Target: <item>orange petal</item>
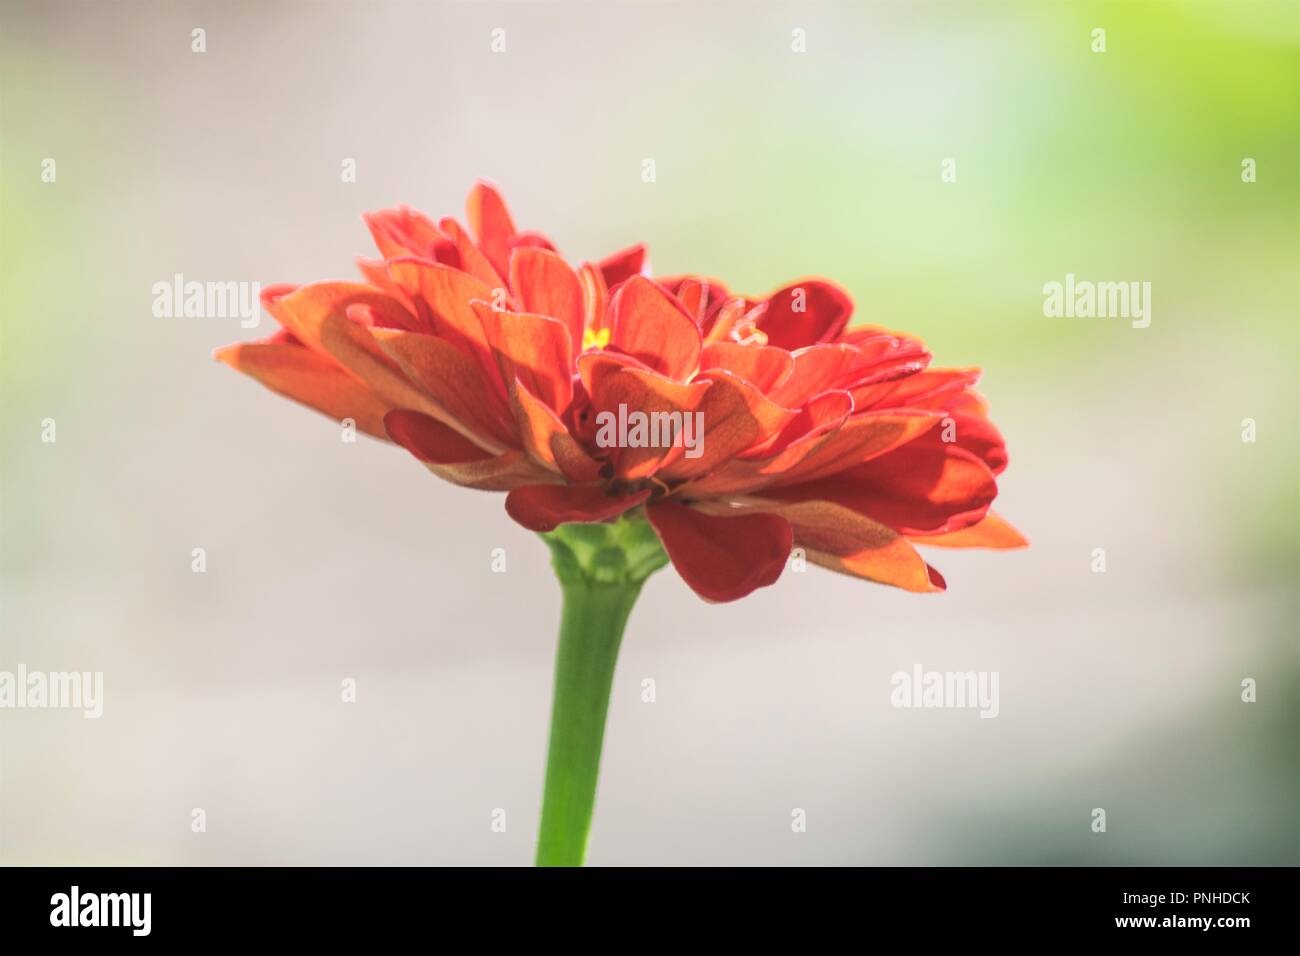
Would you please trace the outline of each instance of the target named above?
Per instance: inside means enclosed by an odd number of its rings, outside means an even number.
[[[455,219],[448,217],[440,220],[439,227],[456,247],[459,268],[493,288],[505,288],[505,282],[489,260]]]
[[[744,450],[767,442],[797,417],[799,412],[776,405],[752,384],[726,371],[717,370],[695,380],[711,383],[698,406],[703,420],[696,457],[689,457],[683,444],[677,445],[661,465],[666,480],[683,480],[706,474]]]
[[[281,343],[255,343],[231,345],[217,351],[215,357],[233,368],[250,376],[275,392],[316,410],[337,421],[352,418],[359,429],[378,438],[388,440],[382,419],[389,408],[374,396],[361,382],[328,357],[301,345]]]
[[[693,498],[746,493],[773,486],[804,480],[806,475],[816,476],[840,470],[911,441],[935,424],[938,419],[936,413],[872,413],[847,420],[838,430],[825,434],[815,431],[791,442],[776,453],[752,458],[737,458],[723,464],[717,471],[696,479],[678,490],[680,494]]]
[[[780,577],[792,546],[791,526],[775,514],[709,515],[666,499],[647,506],[646,514],[673,564],[685,582],[705,600],[720,602],[736,600],[759,588],[771,585]]]
[[[613,299],[614,325],[611,340],[612,346],[638,359],[654,370],[675,379],[684,380],[694,373],[698,367],[701,349],[700,331],[693,320],[668,293],[651,280],[634,275],[620,287]]]
[[[851,346],[836,344],[826,344],[800,349],[792,354],[793,370],[781,384],[772,390],[771,396],[773,400],[788,407],[801,407],[816,394],[837,387],[860,354]]]
[[[718,369],[726,370],[749,382],[764,393],[770,393],[790,376],[794,369],[794,361],[790,353],[782,349],[764,346],[742,345],[731,342],[711,342],[703,347],[700,360],[700,367],[702,372]]]
[[[914,544],[954,548],[970,548],[1013,549],[1027,547],[1029,542],[1022,534],[997,514],[990,510],[982,521],[960,530],[945,534],[911,537]]]
[[[783,485],[809,481],[838,472],[906,445],[932,429],[939,420],[939,413],[901,410],[896,412],[872,412],[850,417],[839,429],[822,437],[816,447],[782,475],[779,483]]]
[[[336,313],[329,313],[319,327],[320,347],[346,369],[362,381],[376,397],[392,408],[410,408],[435,416],[440,413],[439,407],[420,389],[411,382],[397,364],[380,349],[373,336],[375,331]]]
[[[396,362],[411,381],[426,392],[442,411],[438,418],[486,448],[498,452],[517,444],[513,415],[504,400],[488,387],[475,360],[443,339],[418,333],[379,329],[371,332],[381,349]]]
[[[589,361],[586,366],[590,371],[590,393],[597,438],[601,442],[603,422],[618,423],[621,405],[626,413],[645,413],[647,422],[658,421],[654,416],[664,413],[682,416],[696,411],[711,385],[707,382],[680,383],[649,370],[619,365],[614,362]],[[643,478],[652,475],[672,449],[671,445],[625,447],[612,444],[606,446],[617,477],[627,479]]]
[[[942,577],[927,564],[906,539],[889,528],[849,509],[830,502],[814,500],[783,502],[757,498],[742,499],[740,513],[763,512],[782,516],[792,525],[795,545],[804,549],[808,560],[832,570],[915,592],[932,592],[946,589]],[[715,512],[725,505],[712,505]]]
[[[395,282],[406,291],[426,324],[426,330],[449,341],[473,357],[478,363],[490,388],[498,393],[504,402],[506,395],[505,382],[488,345],[482,321],[471,303],[475,301],[492,301],[495,297],[487,285],[464,272],[439,264],[414,260],[395,260],[389,263],[389,270]]]
[[[481,178],[471,190],[467,200],[467,216],[469,225],[480,247],[498,274],[504,276],[508,274],[510,243],[517,231],[504,201],[495,185]]]
[[[761,449],[765,454],[773,454],[800,440],[806,440],[841,429],[854,410],[853,398],[847,391],[831,390],[820,394],[811,399],[788,424]]]
[[[568,486],[562,485],[538,485],[516,488],[507,497],[506,510],[513,519],[527,529],[544,533],[566,523],[594,523],[614,518],[644,501],[651,494],[648,489],[629,494],[613,494],[603,485]]]
[[[523,246],[513,250],[510,261],[510,288],[523,311],[548,316],[560,322],[567,328],[575,350],[580,349],[584,327],[584,291],[578,276],[560,256],[539,247]]]
[[[407,206],[392,208],[364,214],[363,219],[369,229],[384,259],[413,256],[436,260],[440,259],[440,249],[449,245],[447,240],[424,214]]]
[[[942,409],[947,401],[978,381],[981,371],[975,368],[957,369],[942,369],[930,368],[904,378],[886,383],[854,387],[853,392],[857,407],[864,409],[876,407],[899,407],[933,409]]]
[[[471,353],[486,352],[486,342],[481,323],[470,304],[472,300],[492,301],[492,288],[465,272],[442,264],[412,259],[398,259],[389,263],[389,271],[393,280],[410,298],[430,331],[458,345],[464,345]]]
[[[511,396],[524,448],[535,459],[545,466],[562,474],[572,483],[585,483],[597,480],[600,473],[600,466],[571,435],[557,414],[529,391],[524,384],[516,380],[511,392]]]
[[[495,310],[486,302],[475,302],[474,306],[503,380],[507,382],[520,381],[537,397],[558,413],[564,413],[572,399],[572,346],[569,332],[564,324],[548,316]]]
[[[393,298],[369,285],[347,282],[323,282],[296,287],[278,285],[262,290],[262,304],[280,324],[305,344],[320,348],[322,328],[328,316],[346,317],[348,308],[357,305],[368,306],[385,316],[385,323],[399,328],[414,321]]]

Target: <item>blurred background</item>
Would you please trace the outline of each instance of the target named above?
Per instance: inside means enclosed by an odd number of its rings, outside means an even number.
[[[670,571],[651,579],[629,625],[614,689],[590,860],[594,864],[1294,864],[1300,852],[1297,692],[1298,34],[1296,3],[366,3],[4,2],[0,10],[0,216],[3,294],[0,669],[103,671],[105,712],[0,710],[0,862],[11,864],[529,864],[539,809],[559,598],[541,543],[507,519],[499,496],[442,485],[402,451],[366,438],[343,444],[337,424],[273,395],[211,359],[214,347],[271,333],[273,320],[154,318],[152,284],[169,280],[291,282],[354,277],[353,255],[372,253],[360,213],[399,203],[458,217],[475,176],[500,182],[520,227],[545,230],[575,262],[645,239],[657,273],[699,271],[756,294],[808,273],[829,276],[852,291],[858,318],[924,336],[941,365],[976,365],[1011,454],[998,506],[1034,543],[1023,552],[933,552],[950,591],[918,597],[811,568],[734,605],[706,606]],[[923,668],[1000,673],[1000,715],[890,707],[891,673]],[[1152,321],[1045,318],[1042,286],[1065,277],[1152,283]],[[1091,832],[1093,808],[1107,810],[1107,833]],[[1257,681],[1258,702],[1241,702],[1243,679]],[[341,703],[342,680],[356,680],[357,702]]]

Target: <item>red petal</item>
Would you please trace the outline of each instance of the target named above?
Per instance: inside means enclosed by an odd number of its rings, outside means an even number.
[[[777,291],[767,298],[767,309],[757,322],[758,329],[767,335],[768,344],[792,351],[810,344],[833,341],[847,324],[853,309],[853,304],[846,292],[833,284],[821,279],[804,279]],[[794,311],[798,305],[802,311]]]
[[[991,471],[974,455],[954,445],[930,440],[928,435],[889,453],[817,481],[770,489],[763,494],[788,500],[815,498],[835,502],[905,534],[929,534],[959,530],[983,518],[998,491]]]
[[[593,523],[612,519],[646,500],[650,494],[649,489],[630,494],[612,494],[602,485],[569,486],[565,485],[537,485],[517,488],[508,495],[505,508],[513,519],[527,529],[544,533],[566,523]]]
[[[792,546],[792,527],[783,519],[773,514],[754,514],[723,517],[708,515],[671,501],[663,501],[647,506],[646,513],[674,566],[687,584],[699,595],[709,601],[722,602],[736,600],[758,588],[771,585],[780,577]]]
[[[387,413],[383,421],[389,437],[409,451],[422,462],[438,464],[452,464],[481,461],[495,457],[492,452],[486,451],[433,417],[406,409],[397,409]]]
[[[827,501],[811,500],[784,502],[753,498],[746,501],[742,513],[766,513],[782,516],[792,526],[795,545],[804,549],[809,561],[832,570],[915,592],[943,591],[945,587],[942,577],[927,564],[906,539],[889,528],[849,509]]]
[[[493,455],[480,449],[434,418],[405,409],[391,411],[385,418],[384,423],[392,439],[407,448],[436,476],[459,485],[489,491],[509,491],[521,486],[554,480],[554,476],[539,466],[520,451],[508,451],[499,455]]]
[[[634,275],[649,275],[649,266],[647,248],[642,244],[637,244],[612,254],[601,260],[598,265],[607,288],[612,288]]]

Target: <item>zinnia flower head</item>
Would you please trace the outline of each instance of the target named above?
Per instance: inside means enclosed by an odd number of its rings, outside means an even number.
[[[921,340],[874,326],[848,327],[854,305],[843,289],[821,278],[801,279],[758,298],[733,293],[718,280],[691,275],[653,278],[643,245],[573,268],[541,233],[518,231],[497,189],[482,180],[469,193],[466,228],[450,217],[436,223],[406,206],[365,216],[382,258],[358,261],[365,281],[267,287],[262,304],[283,328],[268,339],[219,349],[217,357],[279,393],[404,447],[437,476],[470,488],[506,492],[505,510],[524,527],[544,533],[562,524],[602,522],[642,510],[683,580],[708,601],[730,601],[776,581],[797,546],[811,563],[919,593],[943,590],[946,584],[914,546],[1011,548],[1026,544],[1016,530],[989,510],[1007,459],[1004,443],[975,388],[977,368],[934,368]],[[611,421],[674,425],[670,441],[607,441]],[[679,424],[701,423],[696,443]]]

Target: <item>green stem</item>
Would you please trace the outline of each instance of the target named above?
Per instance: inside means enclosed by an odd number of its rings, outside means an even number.
[[[612,682],[624,628],[646,577],[667,561],[645,519],[635,515],[611,524],[565,525],[542,537],[552,550],[554,567],[564,596],[556,664],[549,748],[536,862],[540,866],[580,866],[584,860],[593,812],[604,731]]]

